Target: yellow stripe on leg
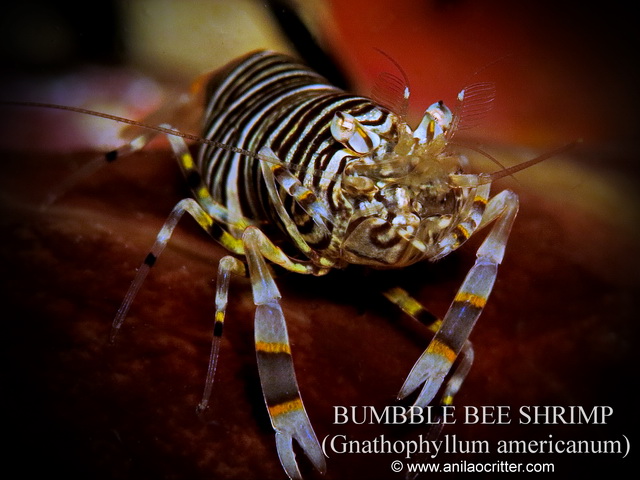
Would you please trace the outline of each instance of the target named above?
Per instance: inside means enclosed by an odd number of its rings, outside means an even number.
[[[454,301],[464,303],[468,303],[472,306],[478,308],[483,308],[486,304],[487,298],[474,294],[466,292],[459,292],[454,299]]]
[[[449,395],[445,396],[444,396],[441,403],[446,406],[447,405],[452,405],[453,403],[453,396]]]
[[[471,235],[471,234],[467,228],[463,225],[462,224],[458,224],[456,228],[456,229],[460,234],[463,238],[464,240],[468,239]]]
[[[394,287],[382,293],[390,301],[400,308],[404,312],[418,321],[424,321],[420,319],[421,315],[435,318],[432,322],[427,325],[430,330],[434,332],[438,331],[442,323],[442,319],[437,319],[418,302],[403,289],[399,287]]]
[[[190,170],[191,170],[195,169],[195,165],[192,158],[191,154],[187,152],[188,153],[183,153],[180,157],[180,161],[184,168]]]
[[[479,195],[476,195],[474,198],[473,203],[480,204],[484,206],[488,203],[488,202],[487,198]]]
[[[290,401],[283,402],[272,406],[268,406],[269,413],[272,418],[295,411],[303,409],[303,405],[300,397]]]
[[[257,352],[278,354],[283,353],[291,355],[290,345],[286,343],[268,342],[259,341],[255,343],[255,347]]]
[[[436,354],[443,357],[448,361],[453,364],[457,356],[456,352],[443,342],[435,338],[429,345],[427,349],[427,353]]]
[[[398,287],[394,287],[382,293],[392,302],[402,309],[407,314],[414,317],[423,309],[422,305],[410,296],[408,295],[406,291]]]

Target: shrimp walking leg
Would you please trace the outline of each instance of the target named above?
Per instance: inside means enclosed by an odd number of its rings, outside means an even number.
[[[414,404],[423,407],[430,403],[437,393],[458,355],[466,343],[473,327],[484,307],[495,282],[498,266],[502,260],[510,231],[518,210],[518,197],[510,191],[503,191],[490,200],[480,223],[479,228],[495,221],[487,237],[478,249],[476,262],[472,267],[443,319],[442,324],[427,348],[415,364],[400,390],[397,398],[404,398],[422,386],[420,392]]]

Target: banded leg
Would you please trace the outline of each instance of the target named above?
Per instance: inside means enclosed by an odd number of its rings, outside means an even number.
[[[323,219],[333,223],[333,218],[325,206],[319,201],[314,193],[303,185],[286,169],[281,161],[269,147],[263,147],[259,154],[266,159],[261,162],[261,167],[272,204],[276,209],[287,230],[291,239],[299,250],[315,263],[321,265],[321,269],[315,274],[325,274],[330,267],[334,265],[334,261],[318,255],[308,244],[304,239],[287,211],[277,190],[277,183],[281,184],[294,199],[310,216],[316,224],[325,230],[328,236],[329,232]]]
[[[495,220],[494,224],[487,237],[478,249],[476,262],[470,270],[444,318],[441,326],[425,351],[415,364],[398,394],[399,399],[404,398],[423,385],[414,405],[423,407],[429,404],[438,391],[445,377],[465,344],[474,325],[485,305],[496,278],[498,265],[501,263],[509,234],[518,210],[518,197],[510,191],[504,191],[490,199],[480,224],[481,227]]]
[[[150,270],[154,265],[159,256],[165,248],[177,224],[185,213],[189,213],[205,231],[210,231],[213,224],[213,220],[198,204],[194,199],[182,199],[174,208],[159,232],[153,245],[136,274],[113,321],[110,337],[110,341],[114,342],[117,335],[127,315],[133,301]]]
[[[217,223],[224,224],[231,227],[231,231],[242,232],[248,226],[254,224],[244,217],[232,216],[228,209],[213,199],[207,186],[204,182],[200,173],[184,139],[180,137],[168,135],[168,139],[180,167],[188,185],[197,201]],[[234,253],[243,254],[243,250],[241,246],[241,242],[228,232],[224,231],[220,231],[216,238],[223,246]],[[163,124],[162,128],[172,129],[171,125]]]
[[[431,331],[436,332],[440,329],[442,321],[426,309],[403,289],[395,287],[383,292],[384,296],[415,320],[428,327]],[[454,397],[462,385],[473,363],[474,353],[471,343],[467,340],[462,349],[461,354],[454,371],[447,382],[440,402],[441,406],[452,405]],[[444,427],[442,415],[437,414],[435,422],[428,427],[426,438],[428,442],[437,441],[441,435]],[[419,462],[427,462],[429,453],[415,454],[414,461]],[[412,480],[418,477],[418,473],[407,472],[406,478]]]
[[[301,478],[293,448],[294,438],[317,470],[324,473],[326,469],[324,455],[303,405],[295,373],[285,319],[279,301],[281,296],[265,261],[265,253],[273,248],[264,235],[256,227],[249,227],[243,236],[256,308],[254,332],[257,362],[263,394],[272,425],[276,433],[276,447],[281,464],[289,477],[293,479]]]
[[[207,190],[202,187],[200,177],[196,170],[195,165],[183,138],[168,136],[169,142],[180,165],[198,200],[184,199],[175,206],[157,236],[153,246],[138,271],[119,309],[113,322],[110,339],[113,342],[126,317],[132,303],[138,291],[155,262],[166,246],[177,224],[185,212],[189,213],[198,223],[201,227],[229,251],[238,254],[244,253],[241,240],[234,237],[219,224],[222,223],[242,229],[246,228],[249,223],[246,219],[237,219],[235,224],[229,215],[227,209],[213,200]],[[139,149],[143,146],[142,137],[148,140],[152,137],[143,135],[123,149],[131,148],[135,141],[135,147]],[[171,128],[168,124],[162,124],[163,128]]]
[[[219,262],[217,275],[215,304],[216,308],[212,338],[212,343],[205,386],[202,399],[195,410],[200,414],[208,407],[209,400],[212,392],[222,336],[228,300],[228,295],[230,278],[232,274],[245,276],[246,272],[244,264],[239,260],[231,256],[225,256]]]
[[[400,308],[404,312],[412,318],[422,324],[428,327],[434,334],[440,327],[442,320],[437,317],[411,296],[403,289],[399,287],[394,287],[383,292],[383,295],[392,303]]]
[[[333,217],[327,209],[317,198],[313,192],[301,184],[301,182],[290,173],[276,155],[270,147],[263,147],[259,154],[268,160],[262,162],[263,172],[266,172],[270,180],[275,180],[285,188],[288,194],[292,196],[301,208],[312,217],[316,224],[327,229],[323,219],[333,223],[334,221]]]
[[[82,180],[90,176],[108,163],[112,163],[119,158],[127,156],[140,150],[159,134],[151,131],[142,134],[136,137],[129,142],[118,148],[105,153],[94,158],[85,164],[78,170],[69,176],[48,193],[41,206],[42,209],[46,209]]]
[[[48,194],[41,207],[45,209],[55,202],[77,183],[91,175],[105,165],[111,163],[120,158],[125,157],[143,148],[159,135],[160,131],[148,130],[140,134],[140,128],[146,125],[153,126],[169,119],[179,123],[182,130],[188,130],[189,126],[197,124],[198,115],[201,110],[198,93],[194,92],[188,95],[173,95],[170,101],[164,103],[160,108],[146,116],[140,123],[78,108],[68,107],[61,107],[65,110],[69,110],[94,115],[128,123],[132,125],[119,132],[124,144],[120,147],[105,153],[91,160],[62,182]]]
[[[333,217],[312,191],[307,188],[287,170],[285,166],[270,147],[263,147],[260,151],[260,155],[265,159],[261,161],[261,167],[272,204],[278,212],[280,218],[284,223],[291,239],[300,251],[315,262],[327,267],[333,264],[317,254],[306,242],[288,213],[278,192],[278,184],[282,185],[287,192],[324,232],[325,235],[331,235],[324,220],[334,223]]]
[[[443,320],[438,318],[426,309],[417,301],[413,298],[404,290],[398,287],[394,287],[384,292],[383,293],[387,299],[396,305],[411,317],[426,326],[436,334],[441,327]],[[460,389],[473,363],[474,353],[471,342],[467,340],[461,350],[462,358],[459,357],[458,363],[453,373],[447,382],[440,403],[442,405],[452,405],[454,397]]]

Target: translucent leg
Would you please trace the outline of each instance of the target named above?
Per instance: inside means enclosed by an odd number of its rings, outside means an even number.
[[[78,170],[69,176],[52,190],[47,195],[41,206],[42,209],[46,209],[60,198],[73,187],[86,178],[90,176],[108,163],[110,163],[122,157],[125,157],[141,149],[151,141],[159,133],[155,132],[146,132],[136,137],[128,143],[117,149],[113,150],[94,158],[84,165]]]
[[[189,213],[203,229],[213,236],[216,240],[231,252],[239,254],[244,254],[241,240],[234,237],[218,224],[223,223],[240,228],[246,228],[247,222],[243,219],[238,219],[237,223],[233,224],[225,208],[213,200],[208,193],[202,186],[198,175],[197,186],[192,184],[197,200],[191,199],[185,199],[179,202],[173,209],[159,233],[154,244],[139,269],[119,309],[113,322],[110,339],[113,342],[127,315],[133,301],[151,268],[166,246],[177,224],[185,212]],[[195,166],[184,140],[178,137],[169,137],[170,143],[181,167],[187,178],[195,172]],[[166,128],[171,128],[167,125],[162,126]]]
[[[43,104],[37,104],[42,107],[54,108],[107,118],[131,125],[120,132],[120,136],[123,140],[123,146],[99,156],[90,161],[60,184],[48,194],[41,207],[45,209],[56,201],[80,181],[86,178],[105,165],[139,150],[146,146],[152,139],[159,135],[159,131],[152,129],[159,123],[169,121],[178,122],[180,130],[188,129],[191,125],[196,125],[202,110],[197,93],[186,95],[174,95],[157,110],[153,112],[139,122],[84,109],[71,107]],[[147,131],[139,133],[144,126],[152,127]]]
[[[414,319],[426,326],[434,332],[438,331],[443,321],[426,309],[403,289],[398,287],[394,287],[384,292],[385,297]],[[473,363],[474,354],[472,344],[467,340],[463,347],[454,371],[445,385],[444,392],[440,401],[441,406],[453,405],[454,397],[460,389]],[[437,441],[441,435],[444,427],[442,414],[436,414],[434,423],[429,426],[426,435],[426,442]],[[423,463],[429,461],[429,453],[423,453],[413,456],[415,462]],[[407,472],[406,476],[407,480],[413,480],[418,477],[418,473]]]
[[[213,199],[207,186],[204,182],[184,139],[176,136],[168,136],[172,149],[188,185],[193,193],[194,197],[202,208],[218,223],[231,227],[231,231],[236,231],[241,232],[248,226],[253,224],[250,220],[231,215],[228,209]],[[216,236],[218,241],[229,250],[235,253],[242,254],[243,252],[240,242],[233,236],[225,231],[221,231]],[[162,127],[172,129],[171,125],[161,125]]]
[[[203,396],[201,401],[197,407],[197,413],[200,414],[208,407],[209,400],[212,392],[219,355],[220,346],[222,337],[228,299],[229,285],[231,274],[245,276],[245,268],[243,263],[237,259],[231,256],[226,256],[221,259],[218,268],[218,272],[216,286],[216,295],[215,302],[216,308],[212,339],[211,351]]]
[[[319,201],[313,192],[300,183],[301,182],[287,170],[285,165],[281,162],[271,148],[265,147],[261,149],[260,154],[268,160],[262,163],[263,172],[266,171],[269,179],[273,178],[286,189],[287,193],[292,196],[301,208],[314,219],[317,224],[327,230],[324,219],[330,222],[334,221],[333,217],[323,203]]]
[[[270,148],[264,146],[259,153],[267,160],[261,162],[261,166],[272,204],[278,212],[279,217],[283,222],[291,240],[301,252],[315,263],[324,267],[331,267],[335,262],[319,255],[311,248],[299,232],[298,228],[289,215],[278,192],[278,184],[282,185],[300,206],[308,213],[315,223],[329,235],[325,220],[333,223],[333,218],[325,207],[310,190],[303,186],[285,167]]]
[[[127,315],[132,303],[147,275],[159,256],[166,246],[177,224],[185,212],[190,214],[198,223],[201,227],[207,231],[211,229],[213,222],[210,216],[192,199],[183,199],[173,209],[157,236],[155,242],[139,268],[134,279],[131,284],[113,321],[110,337],[110,342],[114,341]]]
[[[294,438],[315,467],[323,473],[326,469],[324,455],[303,405],[295,373],[285,319],[279,302],[280,294],[265,261],[263,251],[272,249],[265,237],[255,228],[248,228],[243,236],[256,308],[255,321],[255,344],[259,374],[265,401],[273,428],[276,432],[276,446],[281,463],[288,476],[293,479],[301,478],[293,447]]]
[[[394,287],[384,292],[385,297],[400,308],[411,317],[426,326],[435,333],[439,330],[442,324],[442,320],[438,318],[430,312],[421,304],[409,295],[405,290],[398,287]],[[452,405],[454,397],[460,389],[465,379],[471,368],[474,357],[474,352],[471,342],[467,340],[462,348],[462,358],[459,358],[458,364],[446,384],[441,400],[441,405]]]
[[[255,319],[255,341],[258,369],[265,400],[276,436],[276,446],[282,466],[290,478],[301,478],[293,448],[294,438],[317,469],[324,472],[326,468],[323,453],[302,403],[296,378],[284,315],[279,303],[280,295],[264,257],[288,269],[302,273],[315,273],[315,267],[309,264],[298,263],[290,259],[278,248],[257,228],[251,227],[246,229],[242,239],[248,264],[256,308]],[[203,397],[196,410],[201,413],[207,408],[213,388],[228,298],[230,274],[245,275],[244,264],[234,257],[228,256],[222,259],[219,265],[216,296],[216,310],[210,359]]]
[[[398,398],[404,398],[423,385],[415,404],[423,407],[429,404],[437,393],[454,362],[466,342],[476,321],[484,308],[496,278],[498,265],[502,260],[509,233],[518,210],[518,200],[516,195],[509,191],[503,191],[489,201],[480,226],[485,225],[495,219],[493,227],[478,250],[476,262],[469,272],[444,318],[440,328],[421,357],[417,361],[398,394]]]

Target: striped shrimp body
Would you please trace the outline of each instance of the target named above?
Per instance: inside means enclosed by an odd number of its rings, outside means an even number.
[[[494,226],[478,252],[478,258],[429,346],[414,367],[400,391],[401,399],[423,386],[415,405],[426,406],[434,397],[461,350],[471,351],[467,338],[489,295],[518,206],[516,195],[507,191],[489,200],[490,178],[462,173],[459,157],[446,153],[447,138],[454,119],[449,109],[440,102],[429,107],[418,127],[413,131],[402,118],[367,98],[351,95],[329,84],[321,76],[289,58],[269,52],[258,52],[233,63],[208,81],[202,137],[242,149],[238,152],[204,144],[193,160],[182,139],[171,137],[171,142],[196,200],[180,201],[163,230],[169,230],[185,210],[231,252],[246,257],[255,305],[255,343],[262,390],[276,436],[277,451],[284,469],[291,478],[300,478],[292,443],[294,438],[318,470],[325,471],[325,459],[300,397],[279,292],[264,260],[268,260],[296,273],[320,275],[352,263],[385,268],[400,268],[424,259],[437,260],[460,246],[475,230],[495,220]],[[227,302],[230,274],[245,274],[244,264],[231,254],[221,260],[218,275],[213,349],[201,410],[206,407],[213,380]],[[470,352],[450,380],[445,402],[449,403],[470,365]],[[164,231],[144,263],[150,267],[169,235]],[[275,243],[285,237],[298,251],[296,257],[286,255]],[[411,301],[396,290],[387,295],[406,310]],[[132,295],[128,296],[114,323],[114,333],[124,318]],[[130,291],[135,292],[148,268],[142,268]],[[259,152],[258,158],[247,158],[243,151]]]
[[[290,478],[301,478],[294,450],[294,439],[318,471],[325,472],[325,457],[303,405],[296,378],[285,320],[280,304],[281,296],[266,262],[271,262],[295,273],[321,275],[353,263],[379,268],[401,268],[422,260],[438,260],[456,249],[481,228],[490,227],[478,250],[477,258],[443,318],[429,324],[435,335],[397,393],[400,400],[419,390],[414,403],[425,408],[442,388],[441,404],[450,404],[471,366],[474,354],[468,337],[490,294],[518,208],[518,198],[511,190],[489,197],[492,181],[543,160],[549,154],[492,174],[468,174],[463,171],[460,157],[446,149],[459,120],[441,101],[430,106],[415,130],[398,114],[368,98],[351,95],[328,83],[323,77],[289,57],[263,50],[243,57],[207,78],[188,103],[179,102],[144,121],[164,123],[105,156],[109,161],[143,147],[158,131],[166,133],[193,195],[176,204],[135,277],[114,320],[111,335],[112,341],[119,331],[136,294],[185,212],[230,252],[218,264],[212,349],[200,411],[207,408],[214,381],[224,323],[231,275],[249,275],[255,306],[255,347],[263,395],[276,437],[276,447],[282,466]],[[196,100],[204,105],[200,151],[193,158],[183,135],[176,135],[175,126],[182,128],[178,112],[190,108]],[[423,309],[401,289],[391,289],[384,295],[413,317],[425,318]]]

